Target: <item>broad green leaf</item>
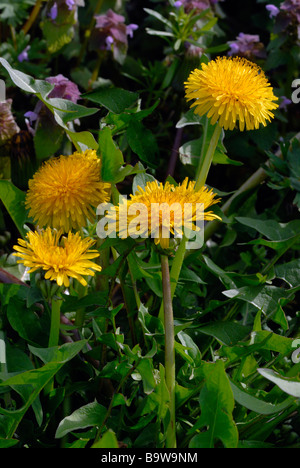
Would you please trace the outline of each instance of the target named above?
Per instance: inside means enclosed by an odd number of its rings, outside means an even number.
[[[227,346],[232,346],[241,341],[250,333],[251,329],[238,323],[227,321],[219,321],[217,322],[213,322],[207,325],[199,327],[198,331],[207,335],[212,336],[219,341]]]
[[[156,387],[156,383],[154,377],[154,373],[153,364],[151,360],[149,359],[142,359],[141,361],[136,368],[142,378],[144,392],[147,394],[151,393],[155,388]]]
[[[41,317],[37,317],[33,309],[27,308],[25,302],[17,297],[13,297],[10,301],[7,307],[7,318],[11,326],[19,335],[21,337],[33,345],[41,345],[39,346],[47,345],[48,340],[47,327],[50,323],[48,317],[44,313]]]
[[[81,149],[81,151],[86,151],[84,150],[89,149],[98,150],[99,145],[98,144],[91,132],[86,131],[80,132],[75,132],[67,131],[67,133],[73,143],[77,148],[78,145]]]
[[[73,343],[67,343],[60,346],[47,348],[40,348],[34,347],[29,345],[29,348],[32,353],[37,356],[46,364],[52,362],[63,364],[71,360],[80,352],[87,342],[87,340],[81,340]]]
[[[0,449],[5,448],[9,448],[15,445],[19,442],[17,439],[4,439],[0,438]]]
[[[141,172],[134,177],[132,185],[132,193],[135,194],[139,186],[140,187],[141,187],[143,190],[148,182],[152,182],[156,180],[152,175],[148,174],[145,172]]]
[[[87,99],[104,107],[115,114],[120,114],[127,109],[132,107],[137,102],[139,95],[136,93],[119,88],[110,88],[104,87],[95,90],[91,92],[83,94],[82,97]]]
[[[255,397],[248,393],[244,390],[242,390],[236,385],[232,381],[230,383],[233,393],[235,399],[238,403],[246,408],[259,414],[269,415],[283,411],[285,409],[291,405],[292,401],[290,398],[287,399],[283,402],[279,404],[275,405],[271,403],[267,402]]]
[[[105,432],[99,441],[93,444],[91,448],[109,448],[118,449],[119,447],[118,441],[115,434],[112,430],[109,429],[107,432]]]
[[[261,368],[257,370],[261,375],[278,386],[281,390],[290,395],[297,398],[300,398],[300,382],[299,380],[295,380],[282,376],[276,372],[271,369],[265,369]]]
[[[190,440],[189,448],[214,448],[216,442],[221,441],[225,448],[237,448],[238,442],[238,431],[233,419],[232,413],[234,408],[234,398],[230,383],[225,371],[223,361],[218,361],[214,363],[203,362],[200,371],[205,383],[201,391],[199,400],[201,411],[200,417],[193,428],[188,432],[193,434],[197,430],[201,431]]]
[[[147,128],[139,121],[131,120],[126,131],[126,135],[128,143],[134,153],[136,153],[140,159],[142,161],[152,167],[156,167],[158,164],[157,160],[159,151],[156,139],[153,133]]]
[[[64,360],[60,362],[58,361],[51,361],[39,368],[33,369],[10,376],[0,383],[0,386],[10,386],[20,392],[20,386],[24,386],[25,392],[21,392],[28,397],[21,408],[14,410],[7,410],[0,407],[0,413],[9,419],[10,428],[8,428],[7,435],[8,438],[12,437],[25,414],[31,405],[37,410],[36,400],[43,389],[52,380],[55,375],[67,361],[72,359],[82,348],[86,344],[86,340],[74,343],[68,343],[62,346],[63,350],[60,354],[59,347],[54,357],[61,356]]]
[[[257,308],[267,315],[271,314],[271,319],[278,323],[286,330],[288,329],[288,324],[282,306],[282,302],[289,297],[290,293],[288,291],[278,287],[260,285],[262,286],[253,286],[251,287],[247,286],[237,289],[233,289],[222,292],[226,297],[233,298],[248,302],[252,304]]]
[[[28,218],[25,207],[25,193],[13,185],[10,181],[6,180],[0,180],[0,198],[12,219],[21,235],[21,236],[25,237],[27,231],[24,229],[24,225],[28,220]]]
[[[298,257],[298,259],[291,261],[291,262],[280,265],[275,265],[275,273],[276,277],[282,279],[287,283],[288,283],[291,288],[295,288],[299,286],[300,282],[300,260]]]
[[[71,101],[67,99],[55,98],[48,98],[45,102],[52,111],[57,120],[62,121],[64,125],[68,122],[73,120],[92,115],[100,111],[98,108],[89,108],[78,104]]]
[[[43,124],[39,123],[35,131],[34,140],[34,144],[36,155],[38,160],[42,160],[46,159],[57,152],[61,145],[64,133],[64,130],[61,126],[57,125],[50,113],[46,114],[43,117]]]
[[[102,165],[102,180],[106,182],[117,183],[119,180],[120,170],[124,162],[123,155],[121,151],[117,147],[113,140],[111,130],[107,127],[106,127],[100,131],[99,136],[99,152],[101,157]]]
[[[261,345],[261,349],[270,350],[281,354],[282,355],[287,355],[293,351],[292,347],[293,339],[283,336],[277,334],[270,331],[264,330],[259,331],[252,332],[251,339],[251,344]]]
[[[52,90],[54,86],[46,81],[42,80],[36,80],[32,77],[18,70],[13,69],[10,65],[5,59],[0,57],[0,62],[5,68],[9,74],[11,79],[18,87],[24,91],[35,94],[41,94],[42,97],[45,97]]]
[[[74,35],[74,27],[73,27],[76,22],[76,17],[75,13],[72,9],[67,11],[68,13],[63,13],[63,18],[62,15],[63,10],[60,11],[58,16],[59,22],[58,24],[56,20],[54,23],[50,18],[45,18],[45,20],[41,22],[40,26],[47,44],[48,49],[51,54],[53,54],[60,50],[63,46],[69,43],[72,39]]]
[[[176,128],[184,128],[185,126],[192,125],[203,125],[204,121],[202,116],[201,118],[197,113],[196,115],[193,109],[191,109],[183,115],[176,125]]]
[[[60,422],[55,434],[55,438],[61,438],[70,432],[85,428],[90,427],[100,426],[104,420],[107,412],[106,408],[98,403],[99,402],[95,401],[86,405],[85,405],[74,411],[71,415],[66,417]]]
[[[254,229],[261,234],[267,238],[267,240],[263,239],[259,239],[249,242],[252,244],[260,244],[265,245],[276,250],[287,247],[289,242],[293,242],[295,239],[300,237],[300,220],[294,220],[287,223],[280,223],[274,220],[265,220],[243,217],[237,217],[236,220],[240,223]]]

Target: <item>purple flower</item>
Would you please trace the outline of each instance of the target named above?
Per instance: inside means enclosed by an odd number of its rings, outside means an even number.
[[[122,63],[126,55],[128,46],[128,36],[132,38],[134,31],[138,29],[138,25],[134,24],[125,25],[125,17],[114,12],[114,11],[110,9],[104,14],[95,16],[96,23],[91,35],[90,44],[90,48],[93,50],[111,50],[113,54],[114,59]]]
[[[183,4],[183,2],[179,0],[174,2],[174,7],[176,8],[180,8]]]
[[[77,85],[65,77],[61,74],[58,75],[46,78],[49,83],[54,84],[54,88],[49,94],[49,98],[60,98],[69,100],[77,104],[77,101],[80,97],[80,92]]]
[[[134,24],[130,24],[126,26],[126,31],[127,35],[131,38],[133,38],[133,33],[138,29],[138,25]]]
[[[255,57],[261,58],[265,58],[266,55],[263,44],[260,41],[260,37],[257,35],[252,35],[241,33],[237,36],[236,41],[229,41],[228,44],[230,46],[230,50],[228,53],[229,56],[234,55],[239,55],[249,59]]]
[[[53,6],[51,8],[49,14],[50,18],[54,21],[57,17],[58,13],[58,7],[56,1]]]
[[[268,10],[270,14],[270,16],[269,14],[270,18],[276,17],[279,13],[280,12],[279,8],[272,4],[270,4],[266,5],[267,12]]]
[[[25,113],[24,116],[25,117],[28,119],[30,124],[31,124],[35,121],[37,120],[38,116],[37,112],[29,111]]]
[[[285,96],[282,96],[281,99],[281,101],[279,105],[279,109],[284,109],[282,110],[287,111],[287,106],[291,104],[293,102]]]
[[[28,45],[18,56],[18,61],[20,62],[27,61],[29,60],[28,56],[28,52],[30,49],[30,45]]]
[[[195,10],[197,14],[211,7],[219,1],[217,0],[182,0],[180,3],[184,6],[185,12],[189,13],[190,11]],[[176,2],[174,3],[178,3],[180,2]]]
[[[286,0],[280,5],[280,9],[283,11],[287,12],[292,20],[293,20],[300,24],[300,1],[298,0]]]
[[[75,4],[74,0],[66,0],[66,4],[69,10],[72,10]]]
[[[50,98],[59,98],[69,100],[73,102],[73,103],[77,103],[77,101],[80,97],[80,92],[77,85],[61,74],[46,78],[46,81],[54,85],[54,87],[51,91],[48,96]],[[51,112],[45,105],[41,100],[36,105],[33,111],[27,111],[24,115],[28,130],[34,135],[35,131],[31,126],[35,121],[35,128],[39,125],[45,126],[52,125],[56,125],[54,118]]]

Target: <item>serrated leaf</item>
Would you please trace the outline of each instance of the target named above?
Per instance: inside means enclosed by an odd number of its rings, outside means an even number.
[[[218,361],[214,363],[203,362],[200,371],[205,383],[201,391],[199,400],[201,411],[200,417],[190,432],[193,433],[197,430],[202,430],[190,440],[189,448],[214,448],[216,442],[221,441],[225,448],[236,448],[238,444],[238,433],[232,414],[234,407],[234,399],[230,383],[225,371],[223,362]]]

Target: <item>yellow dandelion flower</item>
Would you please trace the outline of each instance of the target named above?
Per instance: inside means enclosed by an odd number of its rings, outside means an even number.
[[[275,115],[271,112],[279,106],[273,102],[279,99],[274,95],[273,90],[264,73],[259,66],[243,58],[237,57],[219,57],[215,60],[211,61],[207,64],[202,63],[202,69],[195,69],[190,75],[185,85],[186,91],[186,97],[188,101],[195,99],[191,107],[195,107],[195,113],[201,116],[206,115],[210,119],[212,125],[217,123],[226,130],[228,129],[233,130],[238,122],[241,132],[245,129],[250,130],[258,129],[261,123],[264,127]]]
[[[47,226],[58,229],[63,229],[65,233],[72,229],[79,229],[86,225],[87,219],[94,223],[95,219],[95,208],[101,203],[108,202],[110,184],[101,181],[100,174],[101,163],[97,155],[95,150],[87,150],[83,153],[75,152],[71,155],[51,159],[42,165],[29,182],[29,188],[26,198],[26,206],[29,210],[29,214],[37,225],[42,228]]]
[[[159,244],[164,249],[169,248],[169,241],[171,235],[178,238],[183,237],[185,227],[192,231],[196,231],[200,228],[194,222],[207,220],[220,219],[217,215],[212,212],[205,212],[207,208],[221,200],[215,199],[214,192],[206,187],[195,190],[195,181],[190,181],[186,178],[181,185],[175,186],[167,181],[165,185],[156,181],[148,182],[144,188],[138,187],[135,195],[131,195],[131,200],[122,199],[120,203],[108,212],[107,218],[116,221],[115,226],[118,233],[121,238],[133,237],[139,237],[143,238],[152,237],[156,245]]]
[[[101,267],[90,260],[99,256],[98,251],[89,248],[96,242],[89,238],[81,239],[79,232],[75,233],[69,232],[67,236],[62,237],[62,230],[58,231],[49,227],[45,230],[37,231],[27,233],[27,239],[18,239],[18,245],[14,246],[15,253],[13,255],[20,258],[18,262],[29,268],[29,274],[39,269],[46,271],[45,275],[45,279],[55,280],[59,286],[69,287],[69,277],[77,279],[84,287],[87,283],[83,276],[94,276],[95,271],[101,271]]]

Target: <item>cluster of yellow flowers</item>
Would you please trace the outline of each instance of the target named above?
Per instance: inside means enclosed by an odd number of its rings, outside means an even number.
[[[88,238],[82,238],[79,232],[71,232],[85,227],[87,220],[94,221],[97,206],[110,200],[110,184],[101,181],[101,161],[94,150],[87,150],[82,153],[76,152],[71,155],[51,159],[42,165],[29,183],[29,188],[26,199],[26,206],[37,227],[36,232],[28,232],[26,240],[19,239],[19,245],[15,246],[15,255],[21,258],[21,262],[33,272],[40,268],[46,271],[45,278],[56,280],[58,285],[68,287],[70,276],[87,285],[83,276],[93,275],[102,268],[90,260],[99,256],[98,251],[89,249],[96,242]],[[272,111],[278,107],[273,91],[262,70],[256,65],[244,59],[223,57],[212,61],[193,71],[185,84],[187,101],[194,100],[195,113],[207,116],[213,123],[232,131],[238,123],[240,131],[258,129],[260,124],[264,125],[274,117]],[[146,226],[145,232],[139,232],[142,237],[152,236],[163,249],[169,248],[169,239],[166,234],[182,234],[182,220],[173,212],[167,223],[160,214],[153,225],[153,205],[166,203],[169,207],[177,203],[181,210],[185,203],[202,204],[204,210],[200,214],[193,208],[187,221],[192,225],[199,216],[204,220],[210,220],[219,218],[213,213],[204,211],[209,207],[219,201],[215,199],[215,194],[203,186],[198,189],[196,184],[186,179],[181,185],[175,186],[167,182],[164,186],[155,181],[147,183],[144,189],[139,187],[128,203],[129,207],[135,203],[142,204],[147,208],[143,215],[148,219],[141,225]],[[116,230],[121,238],[132,235],[128,227],[133,217],[127,214],[125,229],[116,223]],[[108,216],[119,217],[123,201],[111,209]]]
[[[96,271],[101,271],[101,267],[90,260],[99,256],[98,251],[89,249],[96,242],[89,238],[82,238],[79,232],[71,232],[85,226],[88,218],[92,223],[95,219],[95,210],[99,203],[107,202],[110,198],[110,184],[102,182],[100,176],[100,160],[94,150],[87,150],[82,153],[76,152],[71,155],[51,159],[42,165],[30,181],[25,203],[30,215],[38,227],[35,232],[27,232],[26,240],[18,239],[19,244],[14,247],[16,251],[15,256],[20,257],[19,263],[23,263],[28,268],[30,273],[40,269],[44,269],[46,279],[55,280],[59,286],[69,287],[69,277],[76,278],[83,286],[87,284],[83,276],[94,275]]]

